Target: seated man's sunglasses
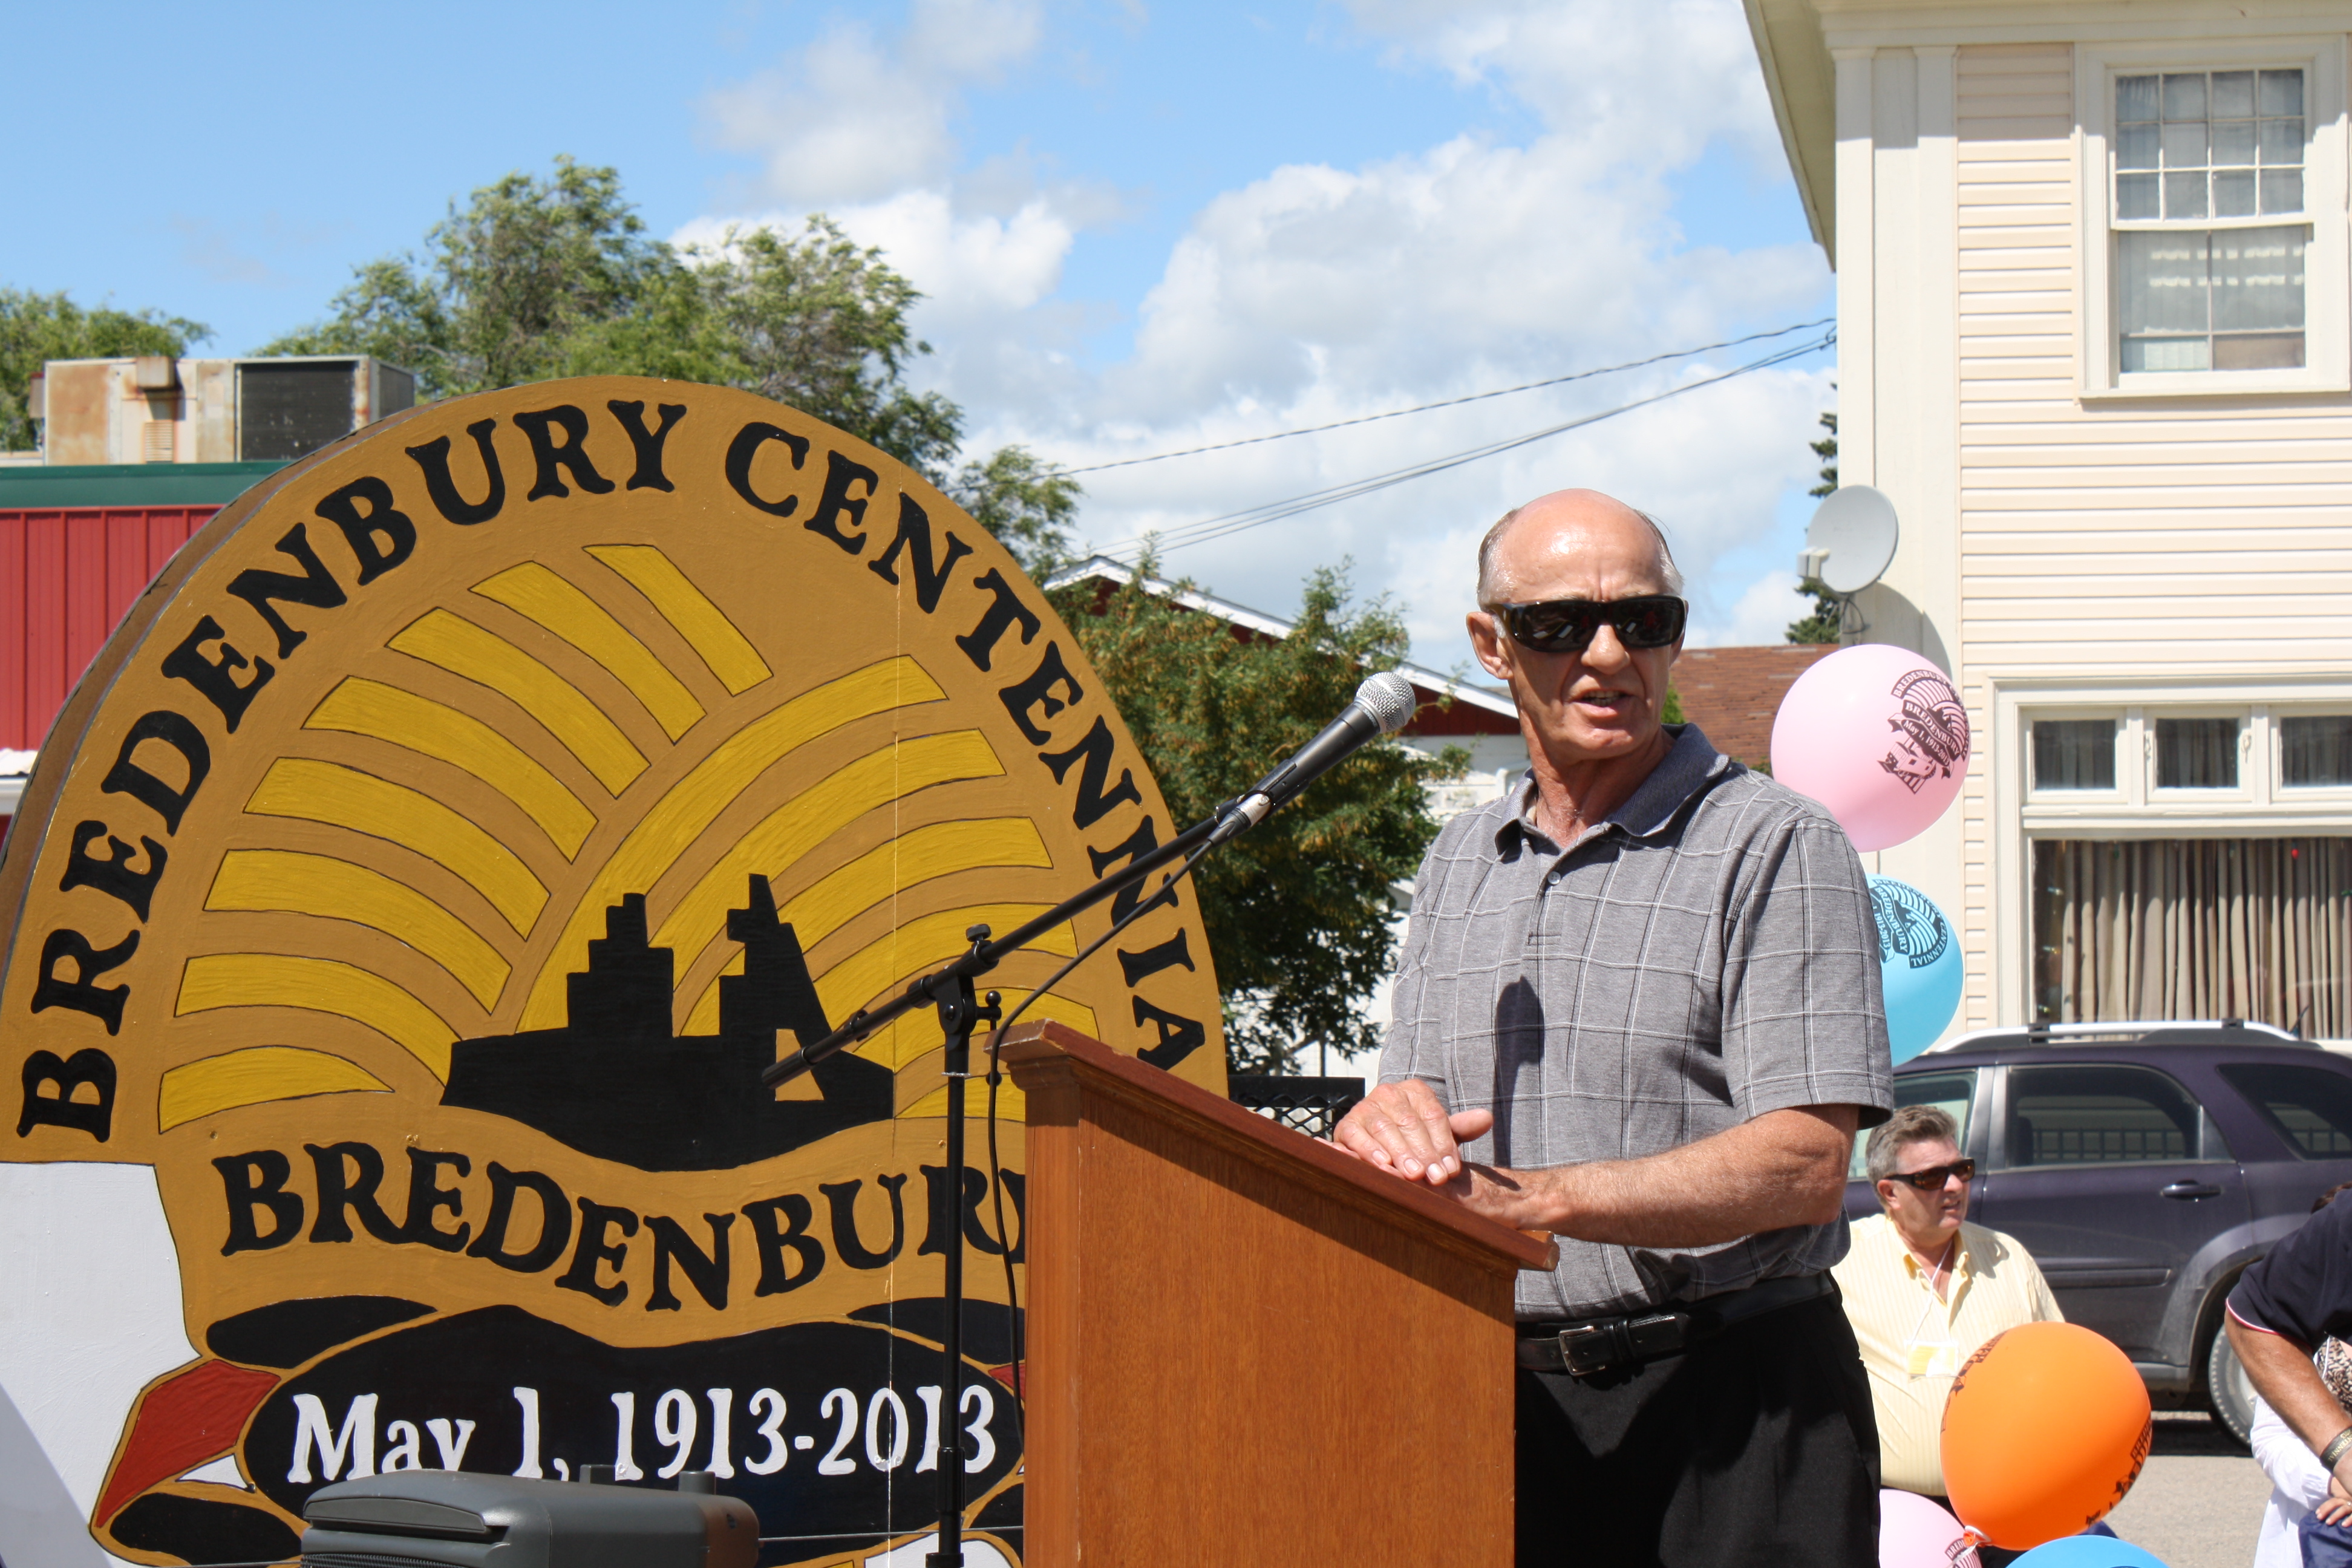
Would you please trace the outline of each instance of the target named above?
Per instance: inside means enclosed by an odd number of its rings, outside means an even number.
[[[1934,1192],[1942,1189],[1948,1179],[1956,1175],[1964,1183],[1971,1181],[1975,1173],[1976,1163],[1973,1159],[1965,1159],[1910,1173],[1895,1173],[1889,1178],[1905,1183],[1920,1192]]]
[[[1565,599],[1491,606],[1491,610],[1516,642],[1531,650],[1548,654],[1584,652],[1604,620],[1612,626],[1621,644],[1629,650],[1649,650],[1671,645],[1683,636],[1689,610],[1685,600],[1671,595],[1645,595],[1613,600]]]

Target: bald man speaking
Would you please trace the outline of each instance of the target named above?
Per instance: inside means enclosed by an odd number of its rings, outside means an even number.
[[[1688,610],[1664,534],[1644,514],[1595,491],[1566,490],[1517,508],[1485,537],[1470,634],[1480,663],[1512,691],[1533,765],[1515,792],[1446,824],[1422,867],[1398,977],[1380,1084],[1339,1128],[1340,1146],[1507,1224],[1560,1237],[1558,1269],[1521,1275],[1517,1291],[1517,1561],[1524,1565],[1875,1564],[1877,1444],[1867,1378],[1828,1271],[1847,1248],[1842,1199],[1853,1136],[1893,1107],[1874,919],[1859,858],[1824,809],[1717,752],[1697,727],[1661,721]],[[1429,1433],[1433,1461],[1444,1462],[1443,1424]]]

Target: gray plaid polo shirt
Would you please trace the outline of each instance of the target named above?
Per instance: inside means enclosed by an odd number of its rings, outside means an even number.
[[[1820,805],[1718,754],[1696,725],[1681,725],[1668,755],[1620,809],[1563,849],[1535,826],[1532,774],[1505,798],[1452,819],[1440,833],[1421,871],[1396,984],[1381,1080],[1421,1078],[1454,1110],[1491,1109],[1496,1126],[1465,1151],[1475,1161],[1528,1169],[1655,1154],[1780,1108],[1856,1104],[1865,1127],[1885,1120],[1893,1104],[1876,932],[1862,865],[1843,833]],[[1689,1248],[1639,1248],[1560,1238],[1557,1271],[1519,1275],[1516,1308],[1521,1320],[1587,1317],[1733,1290],[1767,1279],[1823,1272],[1846,1252],[1843,1220]]]

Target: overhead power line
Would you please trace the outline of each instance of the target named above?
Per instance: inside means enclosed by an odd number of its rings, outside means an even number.
[[[1830,325],[1833,318],[1826,318],[1709,344],[1657,354],[1643,359],[1404,408],[1178,450],[1084,466],[1056,468],[1053,471],[1066,475],[1089,473],[1223,450],[1394,418],[1608,375]]]
[[[1789,362],[1832,345],[1837,338],[1833,328],[1821,336],[1723,373],[1553,426],[1336,486],[1235,511],[1124,542],[1103,552],[1111,557],[1137,561],[1148,547],[1166,552],[1276,521],[1491,457],[1686,394]]]

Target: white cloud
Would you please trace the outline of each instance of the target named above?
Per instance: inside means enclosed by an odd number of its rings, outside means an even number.
[[[1100,370],[1083,366],[1069,349],[1088,306],[1060,292],[1071,248],[1110,205],[1099,192],[1039,188],[1021,150],[959,174],[947,107],[887,144],[864,130],[862,97],[830,132],[855,142],[829,184],[801,173],[813,143],[770,125],[771,198],[790,214],[823,199],[862,243],[879,244],[927,295],[916,324],[941,351],[919,374],[966,406],[973,448],[1016,440],[1074,468],[1342,419],[1641,358],[1802,319],[1826,294],[1827,268],[1810,244],[1728,250],[1686,244],[1675,221],[1675,176],[1715,145],[1730,145],[1778,181],[1780,148],[1738,0],[1663,0],[1651,5],[1355,0],[1349,14],[1385,50],[1383,70],[1441,73],[1526,111],[1528,135],[1458,134],[1417,153],[1359,164],[1283,163],[1201,205],[1142,300],[1113,302],[1135,321],[1132,353]],[[1307,571],[1351,555],[1359,589],[1393,594],[1409,616],[1420,658],[1445,666],[1467,657],[1460,628],[1475,538],[1509,504],[1572,482],[1612,490],[1664,519],[1693,584],[1699,640],[1772,640],[1802,610],[1776,559],[1775,508],[1816,466],[1805,446],[1832,394],[1817,365],[1764,371],[1464,468],[1173,553],[1165,563],[1242,602],[1285,612]],[[1340,483],[1645,397],[1771,352],[1763,344],[1600,380],[1199,458],[1089,474],[1081,531],[1098,546]],[[935,107],[1038,44],[1034,11],[976,54],[946,58],[941,7],[919,7],[896,42],[837,32],[782,69],[778,80],[929,81]],[[828,117],[799,102],[776,113],[797,126]],[[713,100],[739,106],[749,86]]]
[[[1814,610],[1814,602],[1798,592],[1798,578],[1792,571],[1769,571],[1752,583],[1740,595],[1726,618],[1705,629],[1705,635],[1694,639],[1694,646],[1745,646],[1783,642],[1787,626]]]
[[[987,79],[1035,47],[1043,18],[1037,0],[913,0],[906,27],[895,37],[879,38],[866,26],[844,23],[781,67],[711,93],[702,104],[709,136],[723,149],[758,153],[763,164],[759,194],[774,202],[816,205],[878,200],[943,177],[952,166],[957,150],[950,124],[966,84]]]

